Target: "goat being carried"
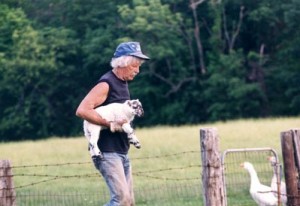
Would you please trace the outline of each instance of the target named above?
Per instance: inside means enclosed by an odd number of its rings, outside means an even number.
[[[134,132],[134,130],[131,126],[131,122],[132,122],[135,116],[141,117],[144,113],[141,102],[137,99],[135,100],[128,100],[123,103],[114,103],[99,107],[94,110],[101,116],[101,117],[107,121],[112,123],[117,121],[125,120],[127,122],[122,125],[123,131],[127,133],[129,143],[134,145],[137,149],[141,148],[140,143]],[[89,142],[89,150],[91,156],[97,156],[103,158],[102,154],[97,144],[100,136],[100,131],[105,127],[98,125],[94,124],[84,120],[83,124],[85,136]],[[115,132],[116,130],[111,123],[110,131]]]

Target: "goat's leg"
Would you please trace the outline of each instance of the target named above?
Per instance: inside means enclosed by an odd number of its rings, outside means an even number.
[[[101,127],[97,125],[93,125],[91,124],[88,129],[89,129],[90,136],[89,141],[89,148],[91,156],[97,156],[101,158],[102,160],[103,156],[99,148],[98,147],[97,143],[98,143]]]
[[[128,123],[124,123],[122,126],[123,131],[127,133],[128,135],[134,132],[134,131],[130,124]]]
[[[136,148],[140,149],[141,147],[141,145],[138,139],[134,133],[134,131],[130,124],[128,123],[126,123],[122,125],[122,127],[123,131],[127,133],[128,137],[129,143],[134,145]]]
[[[138,139],[134,133],[135,132],[132,133],[129,135],[128,136],[129,143],[134,145],[137,149],[140,149],[141,147],[141,145]]]

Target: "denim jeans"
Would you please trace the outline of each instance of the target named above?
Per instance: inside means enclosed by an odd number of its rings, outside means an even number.
[[[93,157],[93,161],[95,166],[100,172],[105,180],[108,187],[110,191],[110,195],[111,199],[105,206],[131,206],[135,205],[134,199],[132,179],[132,175],[130,161],[127,155],[116,153],[107,153],[103,152],[103,159]]]

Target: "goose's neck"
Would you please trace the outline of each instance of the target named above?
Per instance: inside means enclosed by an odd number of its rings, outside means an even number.
[[[272,182],[274,178],[275,182],[277,179],[277,174],[276,176],[277,172],[277,168],[276,165],[272,165],[273,171],[273,173]]]
[[[254,187],[256,187],[254,186],[260,184],[260,182],[257,175],[256,170],[255,172],[254,168],[250,167],[252,168],[248,168],[248,171],[250,175],[251,181],[251,188]]]

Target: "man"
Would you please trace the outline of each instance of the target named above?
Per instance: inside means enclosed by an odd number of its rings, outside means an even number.
[[[112,70],[103,75],[98,82],[88,93],[77,108],[76,115],[92,123],[107,127],[109,129],[101,130],[98,146],[103,154],[103,159],[92,157],[95,166],[100,172],[104,178],[109,189],[111,198],[109,203],[104,206],[131,206],[135,204],[133,191],[131,165],[128,155],[129,145],[126,133],[122,131],[121,125],[125,122],[109,122],[102,118],[99,114],[94,111],[95,107],[103,106],[112,103],[123,103],[131,98],[127,82],[133,80],[135,76],[139,73],[139,68],[144,61],[149,59],[149,57],[143,54],[139,42],[124,42],[118,46],[111,61]],[[118,132],[111,133],[112,128]]]

